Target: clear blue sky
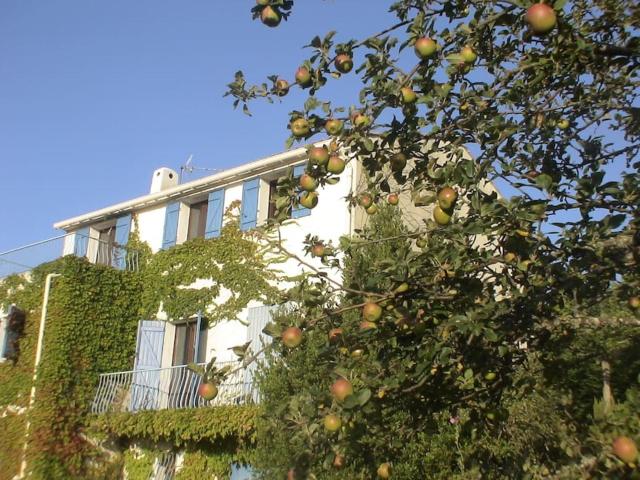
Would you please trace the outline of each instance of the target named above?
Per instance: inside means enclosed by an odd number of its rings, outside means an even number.
[[[236,69],[243,69],[250,80],[258,81],[273,73],[290,79],[306,53],[300,48],[314,36],[334,29],[343,35],[375,33],[388,22],[387,2],[367,2],[370,7],[367,16],[361,17],[362,0],[304,0],[297,3],[292,19],[273,30],[251,20],[250,13],[254,0],[106,0],[1,0],[0,5],[0,167],[3,197],[0,209],[0,251],[56,235],[51,223],[147,193],[153,170],[163,165],[176,169],[193,153],[195,166],[223,169],[283,150],[286,135],[287,112],[298,105],[303,97],[296,93],[287,97],[283,105],[253,104],[253,118],[232,109],[231,100],[222,96]],[[326,92],[348,103],[355,103],[358,85],[351,74]]]

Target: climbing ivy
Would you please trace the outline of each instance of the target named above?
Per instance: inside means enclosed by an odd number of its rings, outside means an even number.
[[[124,469],[127,471],[127,480],[148,480],[153,471],[153,467],[156,456],[156,452],[150,449],[142,448],[128,448],[124,453]]]

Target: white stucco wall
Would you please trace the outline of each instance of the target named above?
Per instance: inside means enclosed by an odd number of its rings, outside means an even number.
[[[166,205],[162,205],[162,206],[136,212],[138,232],[140,240],[149,244],[149,245],[154,253],[161,249],[163,237],[165,216],[166,214]],[[134,224],[132,224],[132,229],[134,228]]]

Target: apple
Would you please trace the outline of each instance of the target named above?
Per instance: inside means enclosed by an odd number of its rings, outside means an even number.
[[[427,240],[421,237],[416,240],[416,246],[419,248],[425,248],[427,245]]]
[[[356,127],[365,127],[369,126],[371,122],[370,118],[366,115],[359,112],[355,112],[351,117],[353,125]]]
[[[377,474],[379,478],[385,479],[389,479],[390,478],[392,473],[392,469],[390,464],[385,462],[380,465],[377,470]]]
[[[301,66],[296,70],[295,77],[296,81],[301,87],[305,88],[311,86],[312,82],[311,73],[307,67]]]
[[[510,263],[516,260],[517,256],[514,252],[508,252],[504,254],[504,260],[509,263]]]
[[[270,5],[269,4],[270,0],[256,0],[256,4],[262,6]]]
[[[287,475],[287,480],[296,480],[296,478],[295,469],[292,468],[288,470]]]
[[[487,372],[484,377],[487,381],[491,381],[495,380],[497,375],[496,374],[495,372]]]
[[[330,343],[335,343],[339,341],[343,334],[343,329],[338,327],[339,328],[332,328],[328,333],[328,338]]]
[[[433,213],[433,217],[436,223],[439,225],[443,226],[449,224],[451,217],[452,216],[445,212],[439,205],[434,208]]]
[[[635,462],[638,456],[638,451],[637,447],[635,443],[631,438],[624,436],[620,436],[615,439],[612,445],[612,449],[614,454],[619,458],[626,463],[631,463]]]
[[[285,329],[281,336],[283,344],[289,348],[294,348],[298,346],[302,341],[302,332],[300,328],[291,326]]]
[[[366,331],[374,329],[378,328],[377,327],[377,326],[374,322],[363,320],[365,321],[360,322],[359,326],[361,331]]]
[[[324,417],[324,426],[327,431],[331,432],[335,432],[339,430],[342,426],[342,422],[340,417],[334,414],[329,414]]]
[[[336,119],[328,119],[325,124],[325,129],[327,133],[328,134],[333,136],[338,135],[342,132],[343,126],[343,121]]]
[[[366,209],[366,208],[370,207],[373,203],[373,198],[371,194],[367,193],[363,193],[359,195],[358,200],[359,205]]]
[[[402,171],[405,167],[407,163],[407,156],[403,153],[400,152],[393,155],[390,160],[391,169],[394,171]]]
[[[218,387],[213,383],[209,382],[205,382],[200,384],[197,391],[198,395],[204,399],[208,401],[212,400],[217,396],[218,392]]]
[[[417,56],[422,59],[426,59],[431,57],[436,53],[438,46],[436,42],[430,38],[426,37],[423,37],[418,39],[415,43],[414,50]]]
[[[318,185],[316,180],[310,175],[305,173],[305,174],[301,175],[299,179],[299,184],[302,189],[308,192],[311,192],[316,190]]]
[[[351,357],[354,358],[359,358],[363,356],[364,352],[364,350],[362,349],[356,349],[351,352]]]
[[[400,91],[402,100],[402,102],[407,105],[415,103],[417,100],[417,96],[415,92],[413,91],[411,87],[405,87],[402,87]]]
[[[344,378],[338,378],[332,385],[330,389],[332,394],[336,400],[342,402],[348,397],[353,394],[353,387],[351,383]]]
[[[569,120],[562,118],[564,119],[560,119],[557,123],[557,127],[562,130],[567,130],[565,129],[569,128],[570,124]]]
[[[374,322],[380,318],[382,314],[382,307],[376,303],[372,302],[366,302],[363,307],[362,314],[363,319],[367,321]]]
[[[526,14],[525,18],[532,30],[537,35],[544,35],[552,30],[556,26],[557,20],[556,13],[552,7],[543,3],[537,3],[528,8]]]
[[[302,118],[298,118],[291,123],[291,130],[294,136],[299,138],[306,137],[310,132],[310,128],[308,120]]]
[[[404,293],[408,291],[409,289],[409,284],[406,282],[404,282],[400,284],[395,290],[396,293]]]
[[[457,191],[450,187],[444,187],[438,192],[437,197],[438,205],[444,210],[449,210],[454,207],[456,201],[458,196]]]
[[[464,46],[460,52],[460,55],[466,64],[470,65],[474,63],[477,59],[477,55],[474,50],[470,47],[468,46]]]
[[[260,17],[263,24],[270,27],[276,27],[280,24],[281,20],[281,15],[279,11],[271,6],[267,5],[262,9]]]
[[[311,148],[308,152],[310,162],[315,164],[322,165],[326,165],[329,159],[329,153],[328,149],[324,146],[316,147]]]
[[[336,155],[331,155],[328,162],[327,167],[327,171],[334,174],[338,174],[342,173],[345,169],[346,164],[343,159]]]
[[[390,193],[387,198],[387,202],[391,205],[398,205],[399,201],[399,197],[398,194],[394,193]]]
[[[318,194],[315,192],[303,192],[299,199],[299,204],[305,208],[312,209],[316,207],[318,203]]]
[[[336,57],[334,64],[337,70],[342,73],[348,73],[352,70],[353,66],[353,61],[351,56],[346,54],[341,54]]]
[[[324,244],[320,243],[316,243],[311,247],[311,252],[314,257],[320,257],[324,256],[325,252],[325,248]]]
[[[633,296],[628,299],[628,304],[631,309],[636,310],[640,308],[640,297],[634,296]]]
[[[339,454],[336,454],[332,464],[334,468],[339,469],[343,468],[344,467],[345,461],[345,457]]]
[[[288,81],[284,79],[277,79],[275,83],[275,88],[277,95],[282,96],[286,96],[289,91],[290,86],[289,85]]]
[[[373,204],[366,209],[367,214],[371,215],[375,215],[378,211],[378,209],[377,205]]]

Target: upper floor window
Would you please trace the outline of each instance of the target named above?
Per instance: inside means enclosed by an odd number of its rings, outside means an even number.
[[[208,199],[191,205],[189,209],[189,220],[188,224],[187,241],[196,238],[201,238],[205,236],[206,228],[206,223],[208,207]]]

